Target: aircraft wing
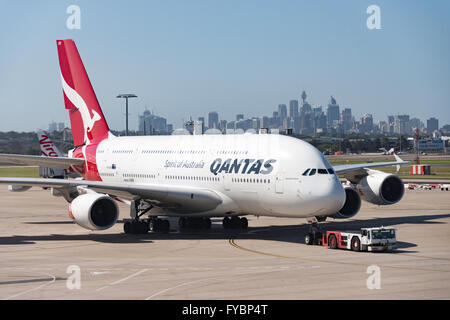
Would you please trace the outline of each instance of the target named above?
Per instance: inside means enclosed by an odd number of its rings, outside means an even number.
[[[334,171],[337,173],[341,173],[353,171],[359,171],[364,170],[364,168],[380,167],[385,166],[404,165],[410,163],[407,161],[396,161],[394,162],[385,162],[365,163],[360,164],[342,165],[337,165],[333,166]]]
[[[17,164],[24,165],[43,166],[47,167],[56,168],[67,169],[73,165],[84,166],[84,159],[79,158],[57,157],[52,157],[29,155],[7,154],[0,154],[0,162]]]
[[[392,166],[396,166],[398,171],[401,165],[405,165],[410,163],[408,161],[404,161],[399,157],[395,154],[396,161],[388,162],[380,162],[368,163],[345,165],[339,165],[333,166],[334,171],[338,174],[340,174],[350,181],[359,181],[363,177],[368,175],[368,169],[375,167]]]
[[[57,189],[72,189],[78,187],[82,187],[86,188],[115,197],[131,200],[143,199],[152,203],[156,206],[169,208],[174,211],[187,212],[198,212],[212,210],[222,203],[222,198],[215,192],[209,189],[182,186],[147,184],[132,184],[120,182],[111,182],[61,179],[27,178],[18,178],[0,177],[0,184],[43,187],[51,187]]]

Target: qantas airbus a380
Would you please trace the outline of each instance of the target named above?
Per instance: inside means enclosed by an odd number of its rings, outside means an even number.
[[[371,169],[372,167],[408,164],[397,157],[395,162],[332,166],[318,149],[302,140],[278,134],[208,135],[147,136],[115,137],[110,131],[73,40],[57,40],[57,45],[65,106],[69,113],[75,149],[69,151],[68,157],[46,157],[15,155],[0,155],[0,161],[75,170],[84,180],[28,178],[0,178],[0,183],[24,187],[12,190],[24,190],[32,186],[53,188],[69,202],[69,215],[78,225],[91,230],[103,230],[112,227],[117,221],[119,214],[116,200],[129,203],[131,219],[124,224],[125,233],[145,233],[149,231],[168,231],[169,225],[168,220],[157,217],[179,217],[180,227],[197,227],[210,228],[210,217],[223,217],[224,228],[247,228],[248,223],[245,215],[288,217],[313,217],[322,222],[326,217],[341,218],[350,218],[359,212],[362,199],[378,205],[389,205],[398,202],[403,197],[404,189],[402,181],[395,175]],[[343,187],[338,177],[339,172],[350,182]]]

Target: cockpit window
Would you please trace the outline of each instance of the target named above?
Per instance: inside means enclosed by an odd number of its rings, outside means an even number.
[[[318,169],[317,172],[318,170],[318,174],[328,174],[328,171],[325,169]]]
[[[310,169],[308,169],[310,168],[306,169],[302,175],[305,176],[307,175]]]
[[[316,173],[316,169],[311,169],[310,174],[309,172],[309,176],[311,176],[315,174]]]
[[[328,173],[330,174],[334,174],[334,170],[332,168],[328,168]]]

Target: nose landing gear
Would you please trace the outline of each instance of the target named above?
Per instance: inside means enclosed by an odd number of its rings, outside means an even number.
[[[314,221],[310,223],[310,227],[308,232],[305,236],[305,244],[309,245],[313,245],[313,244],[317,245],[322,239],[322,232],[317,221]]]

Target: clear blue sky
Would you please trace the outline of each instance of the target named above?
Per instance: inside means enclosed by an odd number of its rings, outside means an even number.
[[[70,38],[75,40],[110,127],[114,129],[124,129],[124,101],[114,97],[120,93],[136,93],[139,97],[130,102],[130,128],[137,128],[137,116],[147,107],[179,127],[183,118],[206,116],[209,111],[216,110],[221,118],[232,120],[237,113],[244,113],[246,117],[270,115],[277,105],[299,97],[303,89],[307,91],[309,103],[326,106],[332,94],[342,107],[350,107],[357,119],[365,113],[372,113],[376,120],[384,120],[388,114],[409,114],[424,121],[432,116],[440,118],[440,126],[450,123],[450,1],[380,1],[376,0],[332,1],[191,0],[165,1],[0,1],[0,131],[13,130],[24,131],[46,128],[51,120],[70,122],[64,108],[55,39]],[[366,7],[376,3],[381,9],[381,30],[369,30],[366,26]],[[81,9],[81,30],[70,30],[66,27],[67,7],[76,3]]]

